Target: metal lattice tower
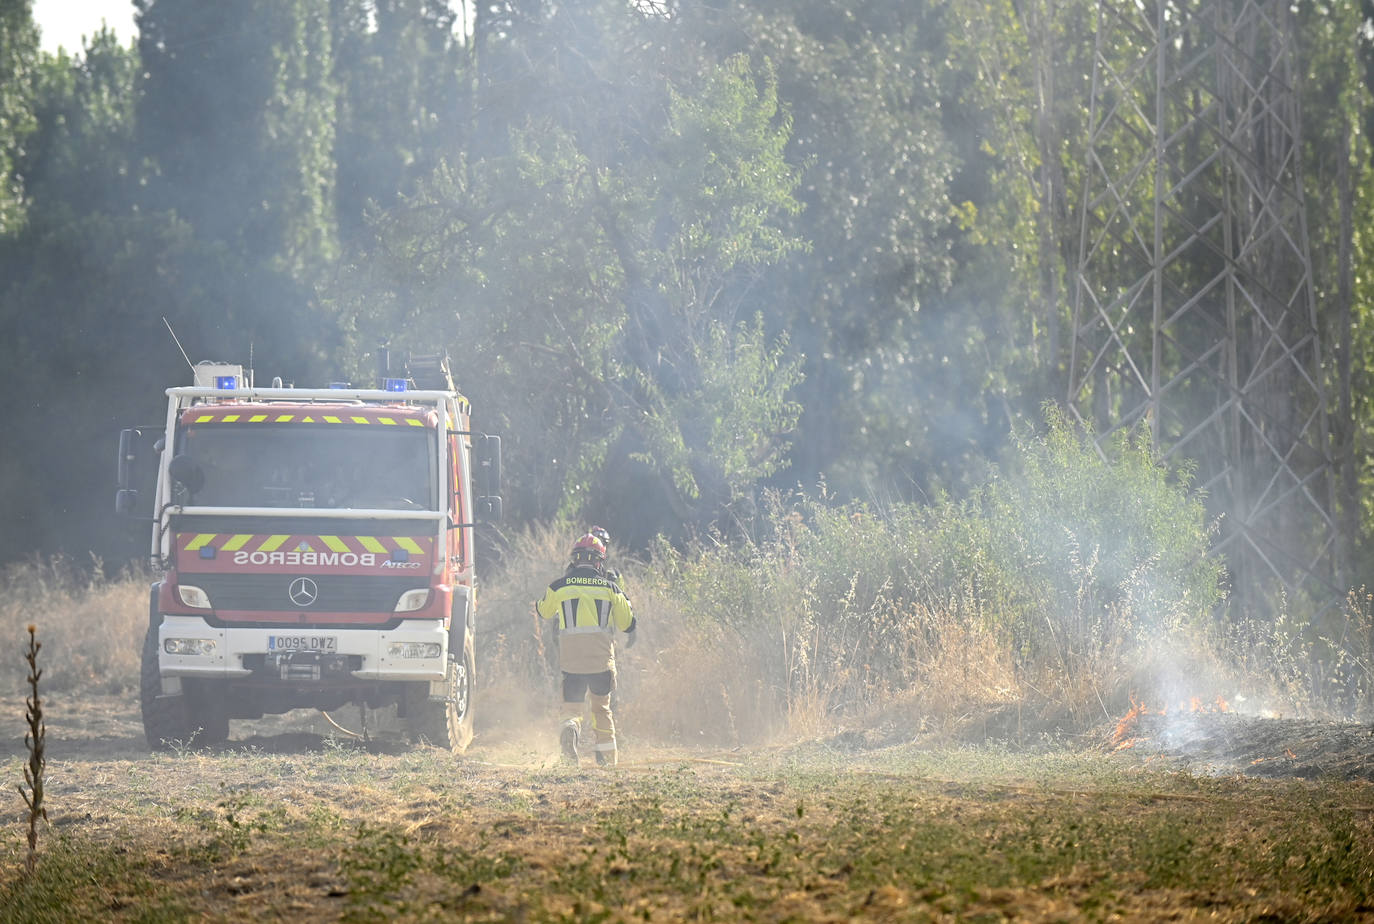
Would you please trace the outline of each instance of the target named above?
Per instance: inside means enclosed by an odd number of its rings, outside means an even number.
[[[1074,330],[1068,399],[1071,411],[1105,439],[1118,430],[1148,427],[1155,444],[1170,460],[1192,459],[1212,512],[1222,516],[1214,550],[1226,556],[1235,590],[1244,600],[1275,583],[1323,601],[1333,595],[1333,480],[1302,181],[1295,33],[1288,0],[1099,0],[1087,167],[1074,295]]]

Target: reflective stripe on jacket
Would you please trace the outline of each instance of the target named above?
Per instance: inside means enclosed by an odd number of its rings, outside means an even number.
[[[628,631],[634,627],[634,617],[630,601],[617,584],[599,575],[592,569],[575,569],[550,584],[543,596],[535,605],[538,616],[556,621],[559,631],[560,669],[570,673],[598,673],[614,669],[613,630]]]

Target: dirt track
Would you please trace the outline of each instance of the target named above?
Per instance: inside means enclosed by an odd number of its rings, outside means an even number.
[[[1108,724],[1084,740],[1086,750],[1110,754],[1114,762],[1188,771],[1200,775],[1374,781],[1374,725],[1240,715],[1229,711],[1164,714],[1145,712]],[[139,760],[148,754],[135,695],[86,695],[78,698],[56,693],[45,702],[49,759],[74,760]],[[328,741],[356,740],[333,727],[319,712],[302,710],[253,722],[234,721],[227,749],[249,748],[266,753],[307,752],[325,747]],[[478,760],[509,761],[514,753],[531,766],[542,766],[555,760],[552,737],[529,729],[480,728],[469,757]],[[918,737],[889,727],[881,736],[840,733],[824,743],[835,750],[855,752],[923,743]],[[24,755],[23,703],[15,700],[0,705],[0,758]],[[639,757],[656,759],[710,757],[715,751],[672,748],[640,748]],[[383,726],[367,747],[373,751],[394,753],[405,749],[403,743]],[[349,707],[335,716],[348,731],[362,731],[357,710]],[[627,759],[636,759],[633,745]]]

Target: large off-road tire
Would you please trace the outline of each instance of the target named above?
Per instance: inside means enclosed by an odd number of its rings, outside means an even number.
[[[142,717],[147,742],[150,748],[156,751],[168,750],[175,746],[189,743],[195,727],[191,722],[186,696],[161,697],[162,688],[158,664],[158,628],[151,625],[146,634],[142,651],[140,692]]]
[[[461,656],[450,655],[447,673],[447,694],[443,702],[429,700],[429,683],[413,683],[407,691],[406,711],[412,739],[459,753],[466,749],[473,737],[473,694],[474,660],[470,644],[465,644]]]

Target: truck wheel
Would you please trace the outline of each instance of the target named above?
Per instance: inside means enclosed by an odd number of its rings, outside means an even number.
[[[146,634],[141,659],[141,681],[140,685],[142,718],[147,742],[150,748],[156,751],[169,750],[175,744],[189,743],[194,727],[191,723],[185,696],[160,698],[162,690],[158,662],[158,628],[151,625]]]
[[[459,753],[466,749],[473,737],[473,715],[472,702],[474,662],[470,646],[465,645],[461,658],[450,658],[448,663],[446,701],[438,702],[429,700],[429,683],[413,684],[408,691],[409,700],[407,708],[412,738],[417,741],[426,741],[432,745]]]

